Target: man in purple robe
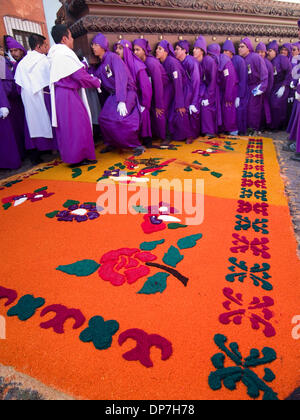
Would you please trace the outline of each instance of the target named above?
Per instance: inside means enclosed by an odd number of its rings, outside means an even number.
[[[266,65],[263,59],[258,54],[254,53],[253,45],[249,38],[245,38],[240,42],[239,49],[239,55],[244,58],[248,74],[247,99],[247,117],[249,133],[252,135],[260,135],[261,121],[263,110],[263,95],[266,91],[268,86],[268,73]]]
[[[273,86],[274,80],[274,70],[272,65],[270,61],[268,60],[267,55],[267,48],[265,44],[261,42],[257,45],[256,49],[256,53],[260,55],[263,58],[267,68],[268,72],[268,86],[266,91],[263,95],[264,112],[264,116],[262,119],[262,128],[266,128],[270,126],[272,121],[271,114],[270,98]]]
[[[84,88],[100,88],[100,80],[89,75],[85,67],[79,60],[73,50],[73,45],[74,41],[71,33],[65,25],[57,25],[52,28],[51,33],[56,45],[52,46],[49,52],[48,57],[50,61],[50,82],[52,117],[52,126],[56,128],[56,134],[59,151],[64,162],[73,165],[79,165],[95,163],[95,149],[93,137],[91,116],[85,91]],[[79,90],[82,96],[79,95]]]
[[[227,39],[223,45],[223,53],[231,59],[236,71],[236,73],[238,80],[238,90],[237,97],[235,103],[236,110],[237,114],[237,122],[239,134],[245,135],[247,131],[247,71],[245,61],[241,56],[237,55],[233,42]]]
[[[167,115],[164,96],[165,87],[168,83],[168,77],[164,68],[157,58],[151,55],[151,48],[148,41],[144,39],[137,39],[133,41],[134,47],[134,53],[141,61],[145,63],[149,79],[152,83],[152,90],[153,92],[151,110],[151,117],[152,135],[163,141],[166,141],[166,115]]]
[[[116,54],[109,51],[109,44],[107,38],[100,33],[92,39],[92,48],[95,56],[100,58],[100,65],[95,69],[94,74],[101,79],[103,88],[109,95],[103,107],[99,116],[99,121],[100,127],[106,146],[102,151],[103,154],[114,149],[132,149],[138,153],[144,149],[139,139],[140,119],[137,94],[135,84],[128,68],[120,57]]]
[[[11,106],[10,116],[12,123],[19,150],[20,155],[22,159],[25,157],[25,129],[24,131],[25,123],[25,113],[20,93],[17,86],[14,81],[13,81],[11,90],[8,96],[9,101]],[[8,50],[15,61],[14,63],[10,63],[11,67],[12,75],[13,80],[18,66],[22,59],[26,56],[27,52],[25,48],[13,38],[10,36],[4,36],[5,47],[7,51]]]
[[[3,81],[5,77],[6,65],[4,57],[0,56],[0,134],[0,168],[5,169],[18,169],[21,165],[21,159],[14,131],[12,125],[12,121],[9,114],[10,114],[11,106],[7,97],[6,90],[5,90]]]
[[[202,82],[200,87],[201,109],[201,130],[204,135],[211,137],[217,136],[218,128],[222,123],[220,106],[219,105],[219,91],[217,81],[218,66],[216,61],[211,56],[207,54],[207,44],[205,38],[199,35],[194,46],[193,54],[202,69],[199,74],[202,74]]]
[[[271,129],[275,130],[286,129],[287,117],[288,99],[290,91],[290,86],[292,79],[292,66],[289,58],[278,53],[279,47],[276,41],[272,41],[267,47],[268,53],[268,58],[272,63],[274,71],[274,80],[273,87],[270,98],[271,112],[272,118]]]
[[[193,56],[189,55],[190,51],[190,44],[185,40],[177,42],[175,48],[175,52],[176,58],[180,61],[184,68],[186,72],[188,84],[188,96],[190,125],[192,133],[192,137],[187,139],[187,144],[192,144],[195,139],[200,136],[201,131],[200,106],[200,83],[201,85],[200,67],[197,61]]]
[[[122,58],[129,69],[137,88],[139,107],[141,122],[140,135],[144,145],[147,147],[151,147],[152,143],[152,135],[150,113],[152,98],[152,85],[150,81],[146,70],[146,66],[137,56],[133,54],[133,50],[132,43],[127,40],[120,40],[116,47],[116,53]]]
[[[49,61],[46,56],[49,50],[49,46],[45,37],[34,34],[29,37],[29,44],[31,49],[19,64],[16,70],[15,79],[16,83],[21,89],[21,95],[25,111],[25,148],[30,151],[32,163],[42,163],[41,157],[41,152],[53,150],[57,150],[57,145],[53,138],[53,131],[51,125],[51,104],[49,88],[50,78],[50,68]]]
[[[219,44],[211,44],[208,48],[208,53],[216,59],[218,63],[218,81],[220,96],[220,103],[222,115],[222,124],[219,128],[220,132],[225,132],[231,135],[238,135],[237,119],[235,103],[236,101],[238,90],[238,82],[236,72],[233,64],[230,58],[226,55],[221,53],[221,48]]]
[[[166,107],[168,111],[168,127],[172,140],[181,141],[189,139],[192,135],[188,112],[189,105],[188,100],[188,86],[186,73],[181,63],[176,59],[174,50],[171,44],[168,41],[164,40],[158,44],[156,51],[156,56],[164,67],[169,79],[169,83],[166,87],[165,93]],[[167,141],[162,144],[166,145],[170,142]]]

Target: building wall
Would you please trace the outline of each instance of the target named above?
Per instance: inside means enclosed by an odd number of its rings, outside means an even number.
[[[7,17],[6,22],[10,29],[12,28],[22,30],[26,32],[31,32],[40,33],[48,38],[48,34],[43,4],[43,0],[0,0],[1,4],[0,11],[0,43],[2,43],[4,35],[9,34],[5,24],[5,17]],[[10,19],[15,18],[16,20]]]

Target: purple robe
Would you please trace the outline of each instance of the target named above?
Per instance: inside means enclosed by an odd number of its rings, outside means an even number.
[[[136,88],[133,80],[128,68],[123,61],[117,54],[107,51],[104,56],[98,68],[94,73],[102,82],[102,87],[110,94],[101,111],[99,118],[99,123],[105,144],[120,148],[134,148],[142,146],[139,140],[140,117],[137,104],[137,97]],[[128,114],[126,117],[121,117],[117,110],[119,102],[126,103]]]
[[[238,80],[238,91],[237,95],[240,99],[240,105],[237,109],[237,120],[238,130],[240,134],[246,134],[247,130],[247,71],[245,61],[242,57],[238,55],[234,55],[232,59],[233,64],[235,68]]]
[[[0,118],[0,168],[7,169],[18,169],[21,165],[21,159],[14,130],[13,129],[11,116],[9,114],[6,119]],[[11,110],[11,106],[8,100],[6,92],[4,88],[4,84],[2,79],[0,79],[0,108],[4,107]]]
[[[222,129],[226,132],[233,132],[238,131],[236,110],[235,103],[237,97],[238,91],[238,81],[236,73],[235,68],[230,58],[226,54],[221,54],[220,61],[218,79],[220,90],[220,95],[222,114]]]
[[[266,58],[264,59],[268,72],[268,86],[266,91],[263,96],[264,114],[264,119],[263,124],[265,123],[270,126],[272,120],[271,113],[271,107],[270,103],[271,97],[271,93],[273,88],[274,80],[274,71],[271,61]]]
[[[152,134],[158,138],[162,140],[166,139],[167,116],[167,112],[164,95],[165,89],[169,82],[168,77],[163,66],[155,57],[148,55],[146,59],[145,63],[147,70],[148,75],[151,80],[153,93],[152,99],[151,114]],[[156,109],[164,110],[164,114],[161,116],[156,116]]]
[[[201,128],[203,134],[211,134],[213,135],[218,133],[218,128],[222,123],[221,116],[221,112],[219,104],[219,88],[217,82],[217,77],[218,67],[216,62],[213,58],[206,54],[203,59],[201,64],[203,72],[202,100],[208,100],[210,105],[201,107]]]
[[[263,58],[257,54],[251,51],[245,59],[246,67],[248,74],[247,99],[247,114],[248,128],[258,131],[260,130],[263,110],[263,95],[254,96],[252,92],[255,88],[261,85],[260,90],[266,92],[268,85],[268,73],[266,65]]]
[[[118,43],[123,46],[124,58],[124,62],[128,67],[130,71],[132,77],[136,85],[139,105],[140,117],[141,120],[140,135],[143,138],[152,138],[150,112],[152,96],[152,85],[150,81],[146,70],[146,66],[137,56],[133,54],[132,49],[132,43],[126,40],[123,40]],[[146,108],[142,111],[141,107]]]
[[[286,128],[287,114],[287,109],[290,86],[292,79],[292,67],[291,62],[289,58],[281,55],[277,55],[272,61],[274,72],[274,82],[273,87],[270,98],[271,112],[272,118],[271,129],[278,130],[282,128]],[[281,87],[285,86],[285,91],[282,97],[278,98],[276,94]]]
[[[290,130],[291,134],[290,135],[290,140],[296,141],[296,147],[297,145],[296,152],[300,154],[300,101],[296,100],[295,99],[294,117],[291,124],[290,125]],[[297,93],[300,94],[300,84],[298,84],[297,89]]]
[[[72,164],[76,164],[86,159],[91,160],[95,160],[95,148],[93,138],[91,123],[86,109],[82,100],[79,95],[78,90],[81,88],[99,88],[99,80],[89,75],[84,67],[69,76],[58,81],[55,85],[55,101],[58,127],[56,129],[56,134],[59,151],[62,159],[65,163]]]
[[[192,137],[195,138],[199,137],[201,130],[201,121],[200,117],[201,113],[200,100],[200,88],[201,80],[200,71],[200,67],[197,61],[193,56],[187,55],[182,64],[186,72],[187,76],[188,84],[187,83],[188,90],[188,94],[187,99],[189,106],[193,105],[198,109],[198,113],[189,114],[191,133],[192,131]]]
[[[166,87],[165,97],[166,99],[166,105],[168,112],[168,125],[171,138],[175,141],[181,141],[193,136],[192,135],[190,125],[188,109],[189,105],[188,100],[188,88],[187,77],[184,69],[180,62],[176,58],[169,54],[163,64],[163,65],[169,78],[169,83]],[[177,111],[180,108],[185,108],[186,112],[183,116]]]
[[[8,63],[7,68],[7,78],[5,82],[5,87],[9,101],[11,106],[11,110],[10,115],[18,146],[20,155],[22,159],[25,157],[25,135],[24,131],[25,117],[25,112],[21,96],[17,86],[14,80],[14,76],[18,65],[18,63]]]

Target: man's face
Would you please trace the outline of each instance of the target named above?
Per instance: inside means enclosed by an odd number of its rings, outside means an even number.
[[[4,48],[2,47],[0,47],[0,56],[4,56]]]
[[[187,54],[185,50],[183,49],[182,49],[178,44],[175,49],[175,54],[176,58],[180,61],[184,61],[184,58],[185,60]]]
[[[289,53],[288,49],[284,47],[280,50],[280,54],[284,56],[288,57]]]
[[[49,45],[46,39],[43,44],[41,46],[37,46],[36,51],[42,54],[43,54],[47,55],[49,51]]]
[[[116,54],[118,54],[123,60],[124,56],[124,50],[122,45],[120,44],[118,44],[116,48]]]
[[[276,56],[276,51],[272,49],[269,49],[267,53],[268,57],[268,59],[272,61]]]
[[[267,57],[266,56],[266,52],[262,50],[259,50],[257,53],[263,58]]]
[[[146,59],[146,55],[144,49],[136,45],[134,47],[134,53],[137,57],[143,61],[147,60]]]
[[[246,45],[247,44],[241,43],[239,46],[239,55],[242,57],[247,57],[249,55],[250,51]]]
[[[225,50],[224,49],[224,54],[227,55],[231,60],[233,57],[233,53],[231,51]]]
[[[295,46],[292,48],[292,53],[293,57],[298,56],[300,52],[298,48]]]
[[[165,51],[163,47],[159,46],[158,46],[156,50],[156,58],[160,60],[162,62],[164,62],[166,59],[168,55],[167,51]]]
[[[203,59],[203,52],[201,48],[197,48],[195,47],[193,51],[193,55],[195,59],[196,58],[198,61],[202,61]]]
[[[62,39],[62,43],[69,47],[69,48],[73,50],[74,46],[74,40],[70,31],[69,29],[68,34],[68,36],[64,36]]]
[[[24,51],[20,49],[14,48],[12,49],[10,49],[11,56],[12,56],[14,60],[18,62],[21,61],[21,60],[24,56]]]
[[[105,54],[105,50],[98,44],[94,44],[96,43],[92,44],[92,49],[95,56],[98,57],[102,58],[104,55]]]

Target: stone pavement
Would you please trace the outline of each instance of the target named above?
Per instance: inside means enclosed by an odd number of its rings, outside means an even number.
[[[0,400],[72,400],[73,398],[43,385],[34,379],[17,372],[11,367],[5,367],[0,364]],[[292,153],[283,151],[282,146],[287,143],[287,134],[284,132],[273,133],[267,132],[262,136],[273,138],[277,153],[282,175],[285,185],[286,193],[289,199],[289,205],[293,224],[298,244],[298,255],[300,259],[300,162],[290,160]],[[25,159],[22,168],[16,171],[0,170],[0,180],[29,170],[33,167],[29,159]],[[288,400],[300,400],[300,388],[292,393]],[[59,156],[45,155],[42,160],[49,162]]]

